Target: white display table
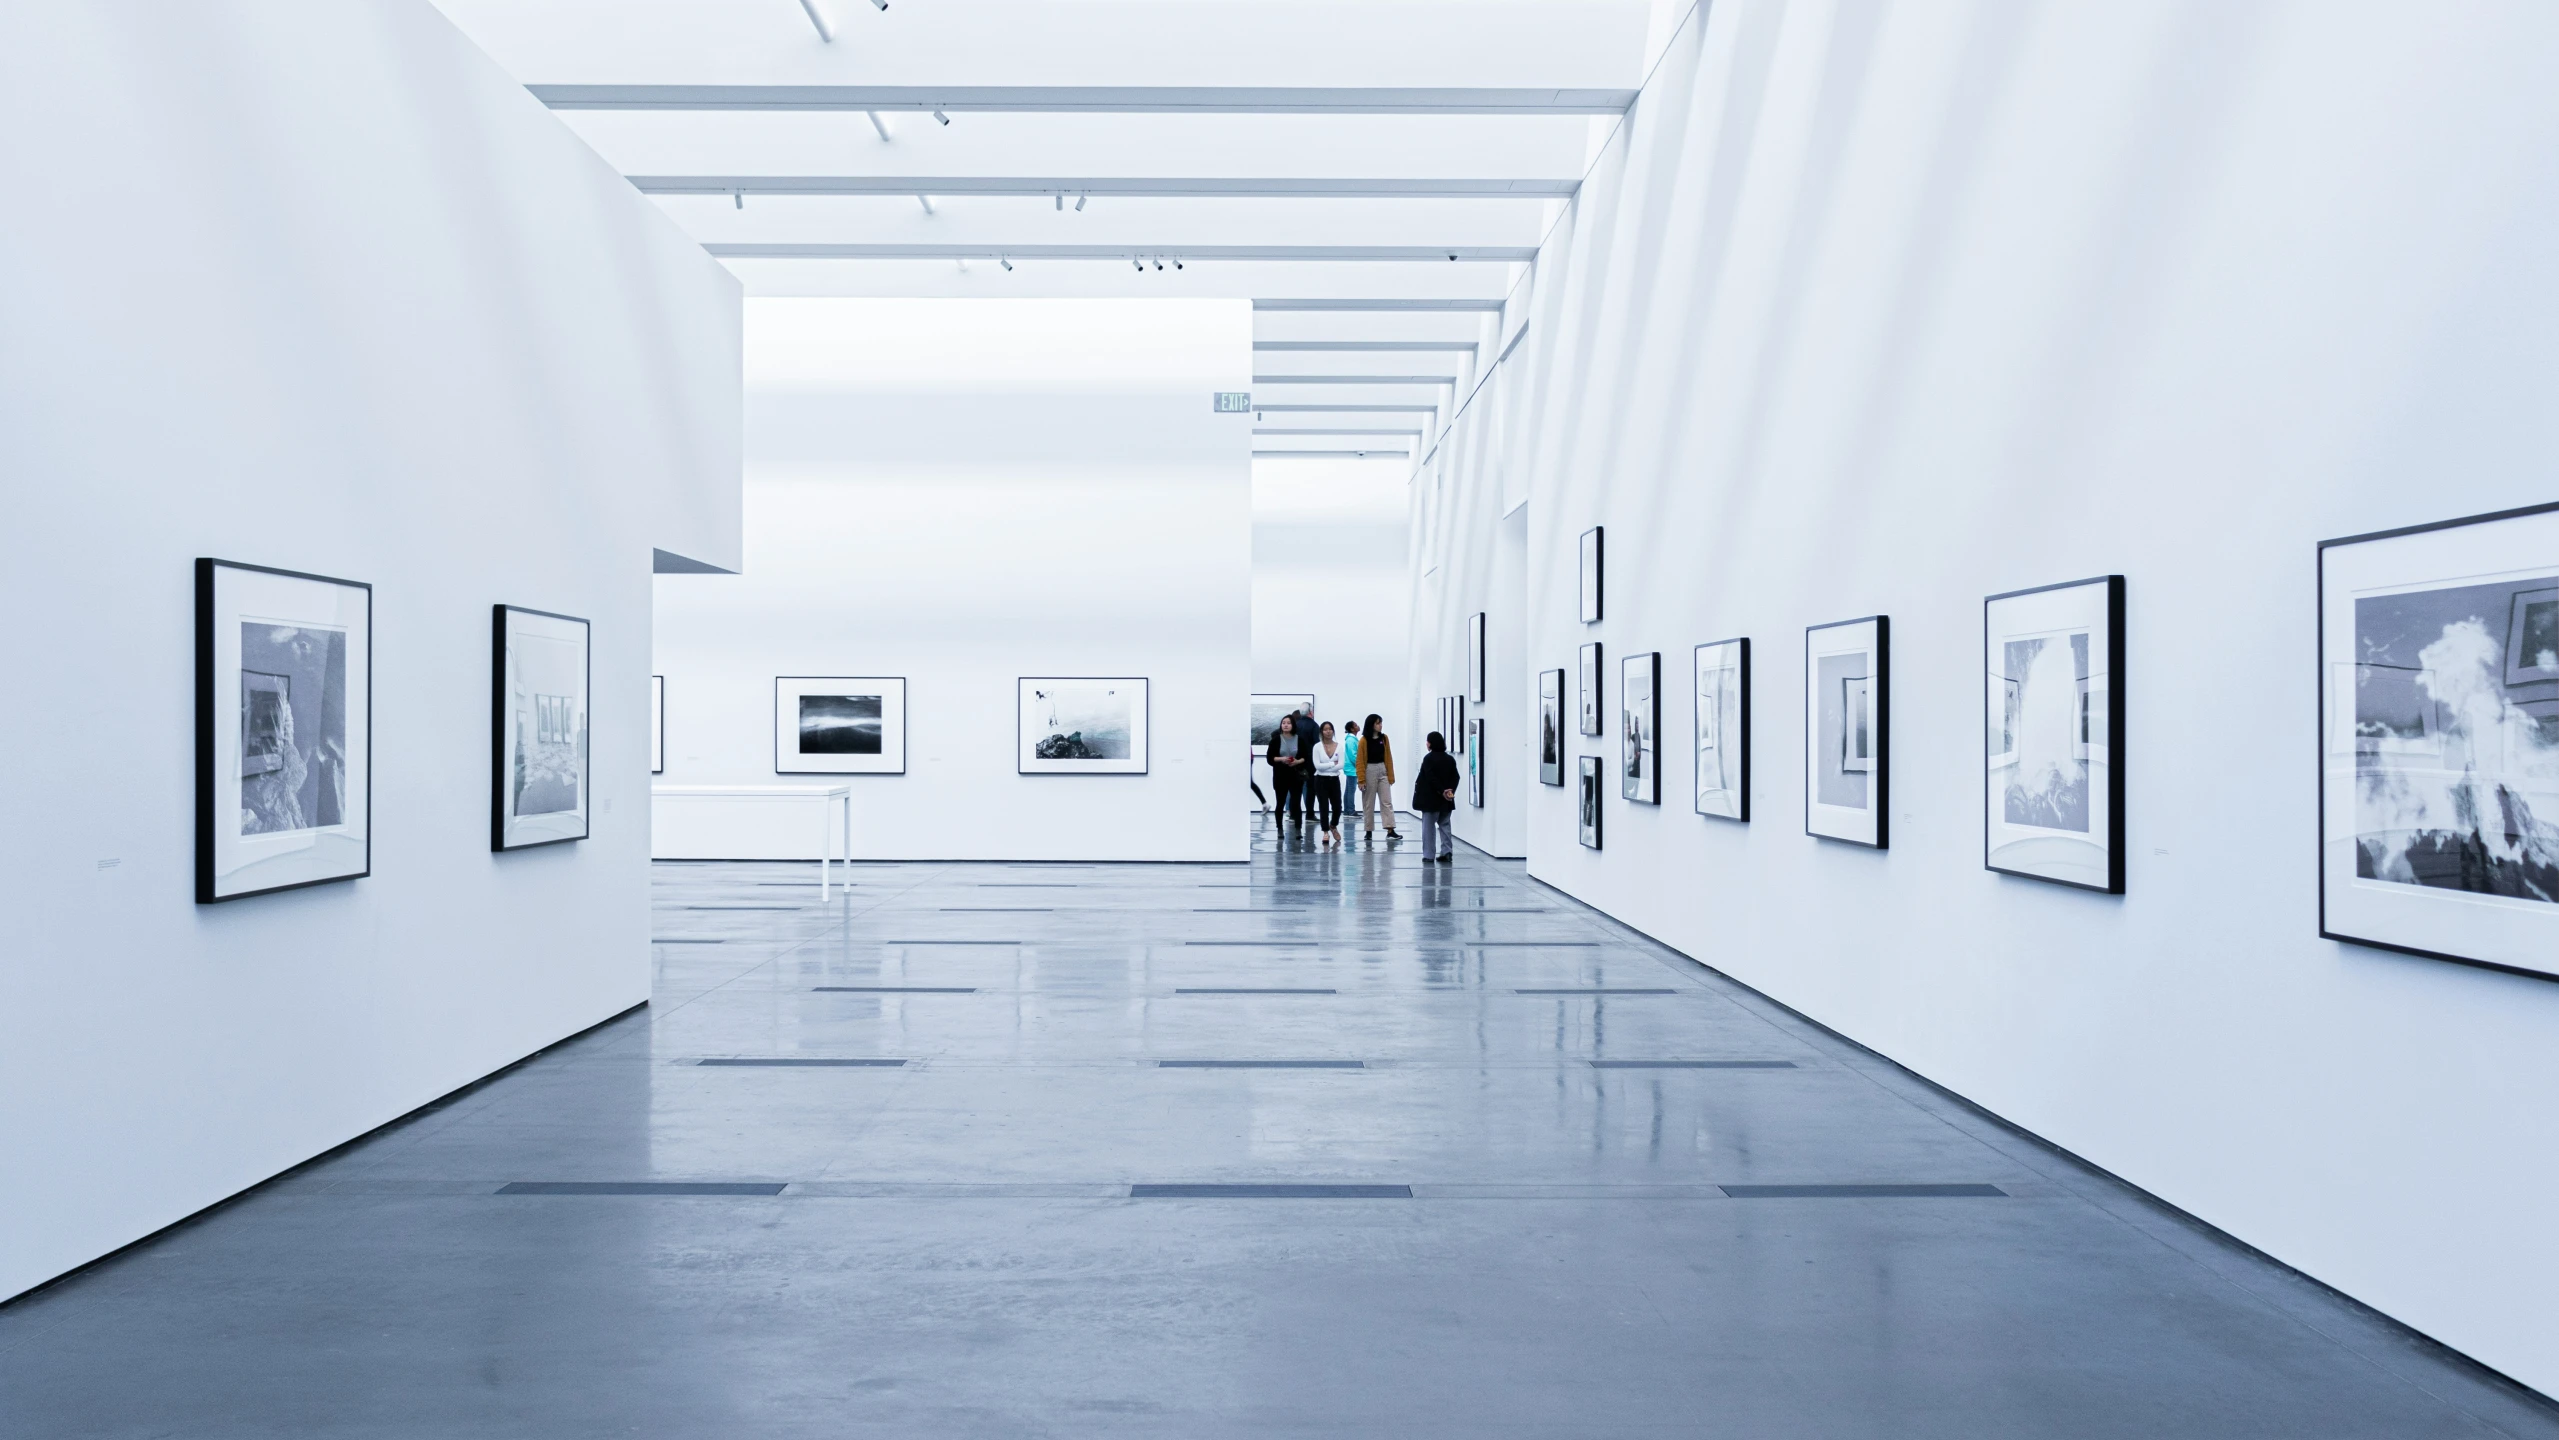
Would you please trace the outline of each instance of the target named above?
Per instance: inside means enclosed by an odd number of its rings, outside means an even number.
[[[830,898],[830,865],[836,857],[838,827],[835,823],[837,802],[841,802],[843,860],[850,872],[851,785],[794,785],[728,786],[664,785],[652,786],[653,801],[689,799],[755,799],[802,803],[815,802],[818,807],[821,831],[820,844],[821,901]]]

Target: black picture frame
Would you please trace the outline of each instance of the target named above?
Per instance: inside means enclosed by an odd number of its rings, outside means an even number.
[[[2494,751],[2468,737],[2469,715],[2436,702],[2400,726],[2386,697],[2367,711],[2370,671],[2402,668],[2378,662],[2400,648],[2366,632],[2364,602],[2402,610],[2373,616],[2377,626],[2408,623],[2405,611],[2444,591],[2472,591],[2528,587],[2536,599],[2559,586],[2559,501],[2319,541],[2316,560],[2316,703],[2318,935],[2333,942],[2540,979],[2559,979],[2559,905],[2503,891],[2429,884],[2423,874],[2502,872],[2513,860],[2471,842],[2451,846],[2461,863],[2452,866],[2440,841],[2420,871],[2413,845],[2377,857],[2358,828],[2353,805],[2368,758],[2378,766],[2389,753],[2460,741],[2472,756],[2460,773],[2461,794],[2443,809],[2502,816],[2509,830],[2531,807],[2510,805],[2503,782],[2483,804],[2473,763]],[[2473,593],[2453,612],[2469,622],[2507,627],[2495,665],[2470,678],[2483,698],[2494,685],[2508,751],[2517,731],[2559,736],[2559,666],[2517,665],[2518,626],[2559,623],[2559,611],[2527,617],[2524,605],[2482,605]],[[2345,676],[2351,676],[2357,701],[2351,714],[2338,713],[2336,691]],[[2432,543],[2465,529],[2479,532],[2460,548]],[[2498,850],[2519,851],[2518,840],[2544,838],[2508,833]],[[2405,824],[2384,826],[2382,834],[2424,833]],[[2535,830],[2550,829],[2553,817],[2530,813]],[[2413,884],[2390,869],[2418,876]]]
[[[1984,692],[1985,776],[1982,819],[1983,868],[1995,873],[2106,894],[2125,894],[2126,860],[2125,829],[2125,648],[2126,580],[2118,573],[2005,592],[1986,597],[1983,604],[1983,672],[1990,685]],[[2015,679],[2007,675],[2006,660],[1996,654],[1995,616],[2003,605],[2094,588],[2103,609],[2093,629],[2105,637],[2103,657],[2090,656],[2092,674],[2079,677],[2081,710],[2077,760],[2104,767],[2102,782],[2087,787],[2104,805],[2104,816],[2094,818],[2093,832],[2103,837],[2102,880],[2076,880],[2052,867],[2026,868],[2022,863],[1998,864],[1999,854],[2021,848],[2024,842],[1996,843],[2004,825],[2005,791],[1994,794],[1995,776],[2009,750],[1988,748],[2009,731]],[[2102,747],[2091,738],[2092,719],[2102,724]],[[2105,696],[2101,710],[2089,702],[2100,692]],[[2103,678],[2102,693],[2091,681]]]
[[[1476,809],[1484,805],[1484,791],[1483,720],[1479,717],[1469,717],[1466,730],[1467,775],[1470,803]]]
[[[1255,692],[1248,697],[1248,748],[1256,759],[1266,756],[1269,741],[1280,717],[1293,713],[1302,713],[1310,717],[1316,714],[1317,697],[1313,693],[1295,692]],[[1280,702],[1290,706],[1271,718],[1271,733],[1264,733],[1259,729],[1258,720],[1250,712],[1264,708],[1260,702]]]
[[[1658,805],[1660,798],[1660,652],[1638,652],[1621,658],[1619,772],[1621,797],[1632,802]]]
[[[1692,735],[1692,798],[1695,812],[1705,817],[1745,824],[1749,823],[1752,776],[1752,682],[1751,643],[1748,637],[1729,637],[1696,645],[1692,651]],[[1701,708],[1708,702],[1702,683],[1709,651],[1720,651],[1732,646],[1735,702],[1730,718],[1719,716],[1716,743],[1719,755],[1730,752],[1734,786],[1720,787],[1715,793],[1734,796],[1730,811],[1708,808],[1704,773],[1705,719]]]
[[[1017,773],[1027,776],[1066,776],[1082,778],[1141,777],[1151,773],[1151,678],[1136,676],[1021,676],[1017,677],[1016,708],[1017,734]],[[1034,684],[1101,684],[1134,685],[1140,688],[1136,714],[1140,728],[1131,741],[1136,768],[1127,768],[1126,762],[1110,762],[1122,767],[1104,770],[1038,770],[1027,768],[1032,761],[1022,720],[1027,709],[1026,696]],[[1072,764],[1077,762],[1050,760],[1050,764]]]
[[[1603,709],[1604,705],[1603,648],[1601,642],[1590,642],[1579,646],[1577,712],[1579,733],[1585,736],[1596,736],[1604,733]]]
[[[651,774],[664,774],[665,761],[665,676],[652,674]]]
[[[830,676],[782,675],[774,677],[774,773],[781,775],[814,775],[851,778],[904,776],[908,770],[908,678],[904,676]],[[895,768],[884,763],[877,768],[849,769],[794,767],[787,762],[807,759],[806,754],[786,755],[783,744],[784,723],[783,706],[786,692],[795,700],[816,692],[785,689],[785,681],[822,681],[858,685],[885,682],[895,685]],[[891,733],[886,725],[888,694],[883,690],[883,750],[884,762]]]
[[[1561,667],[1539,672],[1539,779],[1541,784],[1561,788],[1565,783],[1564,773],[1565,735],[1562,712],[1565,671]]]
[[[1805,633],[1805,832],[1808,836],[1879,850],[1890,848],[1890,617],[1878,614],[1807,627]],[[1864,811],[1870,818],[1869,834],[1848,826],[1825,831],[1816,822],[1830,818],[1821,812],[1855,809],[1818,800],[1821,761],[1828,747],[1821,707],[1824,691],[1815,640],[1826,632],[1871,625],[1870,642],[1856,653],[1867,655],[1866,675],[1847,678],[1863,683],[1860,692],[1840,694],[1841,771],[1863,776]],[[1861,743],[1854,702],[1858,694],[1867,702]]]
[[[592,626],[586,618],[498,602],[492,608],[490,839],[492,852],[510,853],[583,840],[591,837],[594,800],[591,747],[592,725]],[[579,626],[581,656],[578,731],[574,745],[577,760],[578,828],[575,833],[548,834],[534,840],[509,836],[508,782],[514,768],[509,763],[510,616],[527,616]]]
[[[1602,770],[1602,757],[1584,753],[1578,757],[1579,766],[1577,795],[1579,820],[1578,835],[1581,845],[1592,850],[1602,850],[1602,829],[1605,806],[1603,801]]]
[[[1594,526],[1581,533],[1579,545],[1579,619],[1583,624],[1598,623],[1604,614],[1604,526]]]
[[[1485,703],[1487,699],[1487,645],[1488,617],[1486,612],[1478,611],[1471,616],[1469,622],[1469,666],[1467,694],[1477,704]]]
[[[371,876],[372,804],[373,631],[372,584],[340,577],[200,556],[194,566],[195,636],[195,794],[193,878],[196,904],[216,904]],[[360,595],[363,665],[360,673],[362,725],[348,730],[362,735],[362,787],[349,793],[361,794],[361,843],[353,864],[274,883],[226,888],[226,881],[258,862],[249,859],[226,868],[220,851],[225,816],[236,826],[243,809],[238,796],[225,805],[220,792],[225,773],[219,763],[224,676],[217,672],[221,647],[223,571],[336,587]],[[359,674],[350,664],[345,677],[350,688],[359,683]],[[236,610],[228,617],[234,626],[241,622]],[[241,666],[235,661],[232,678],[239,678]],[[236,717],[242,705],[234,702],[230,712]]]

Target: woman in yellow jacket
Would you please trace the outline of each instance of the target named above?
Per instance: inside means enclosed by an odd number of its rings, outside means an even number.
[[[1395,826],[1395,810],[1392,789],[1396,779],[1390,745],[1379,715],[1371,713],[1365,719],[1358,742],[1359,789],[1363,799],[1363,836],[1373,837],[1378,820],[1382,812],[1390,841],[1401,840]]]

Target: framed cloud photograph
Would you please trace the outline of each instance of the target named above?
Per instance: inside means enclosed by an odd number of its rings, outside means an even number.
[[[2541,976],[2559,975],[2559,504],[2326,541],[2318,549],[2320,717],[2320,934],[2328,938]]]
[[[1466,694],[1474,703],[1485,703],[1487,699],[1487,612],[1476,612],[1469,619],[1468,650],[1468,677]]]
[[[1018,680],[1018,772],[1024,774],[1099,775],[1142,775],[1148,771],[1149,681],[1141,677],[1028,677]]]
[[[1889,715],[1889,640],[1887,616],[1873,616],[1807,628],[1805,642],[1806,834],[1880,848],[1888,845]]]
[[[652,774],[662,774],[665,767],[665,730],[664,726],[665,706],[665,684],[663,676],[653,675],[651,681],[650,768]]]
[[[774,770],[782,774],[900,775],[906,773],[907,747],[906,680],[901,677],[822,677],[784,676],[774,679]]]
[[[1256,756],[1265,755],[1283,717],[1294,714],[1314,715],[1315,696],[1311,694],[1255,694],[1250,697],[1250,749]]]
[[[371,586],[361,582],[205,558],[196,561],[196,899],[208,904],[370,874]]]
[[[1603,616],[1604,527],[1595,526],[1581,533],[1579,545],[1579,617],[1582,623],[1597,623]]]
[[[2110,893],[2124,890],[2122,730],[2123,576],[2105,576],[1992,596],[1985,601],[1985,866],[1990,870]]]
[[[1746,823],[1749,818],[1750,758],[1750,646],[1747,638],[1733,638],[1695,646],[1693,653],[1694,702],[1695,808],[1698,814]]]
[[[1602,700],[1602,647],[1597,641],[1579,646],[1578,732],[1587,736],[1596,736],[1603,733],[1601,714]]]
[[[1478,809],[1484,805],[1484,788],[1483,719],[1471,718],[1467,721],[1465,746],[1466,754],[1466,772],[1470,804]]]
[[[588,838],[591,801],[588,732],[590,666],[590,625],[583,619],[503,604],[493,606],[493,669],[491,849],[508,851]]]
[[[1621,663],[1620,785],[1624,799],[1658,805],[1660,797],[1660,767],[1658,750],[1660,653],[1643,652],[1624,657]]]
[[[1564,671],[1559,668],[1540,672],[1538,692],[1538,759],[1540,784],[1561,787],[1564,783],[1564,763],[1563,719],[1561,712]]]
[[[1600,756],[1583,755],[1578,757],[1579,764],[1578,783],[1579,841],[1583,846],[1596,850],[1602,848],[1602,814],[1604,789],[1603,762]]]

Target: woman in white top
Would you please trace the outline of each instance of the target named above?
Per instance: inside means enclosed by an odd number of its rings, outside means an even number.
[[[1322,844],[1338,846],[1342,799],[1341,775],[1343,764],[1343,751],[1332,722],[1323,722],[1319,728],[1312,770],[1309,780],[1316,821],[1322,832]]]

